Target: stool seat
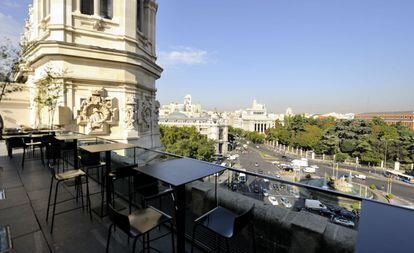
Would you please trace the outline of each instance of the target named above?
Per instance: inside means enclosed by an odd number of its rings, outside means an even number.
[[[24,144],[27,146],[37,146],[42,145],[42,142],[28,142]]]
[[[233,235],[234,222],[238,215],[233,213],[225,208],[218,206],[218,207],[209,212],[207,215],[201,217],[196,221],[205,227],[222,236],[230,239]]]
[[[56,174],[55,177],[56,179],[60,181],[65,180],[72,179],[81,176],[85,176],[86,174],[86,173],[79,169],[77,170],[71,170]]]
[[[148,207],[150,208],[141,209],[136,211],[129,215],[128,216],[129,221],[130,223],[131,233],[133,236],[137,236],[141,234],[144,234],[148,232],[158,226],[172,219],[169,217],[165,215],[159,211],[154,209],[155,208]]]

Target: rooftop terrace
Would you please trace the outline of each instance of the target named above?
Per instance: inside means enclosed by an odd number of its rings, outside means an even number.
[[[384,220],[395,212],[401,212],[400,220],[405,215],[413,216],[413,211],[368,200],[358,197],[282,180],[263,175],[245,172],[251,178],[257,178],[270,185],[289,187],[300,194],[299,199],[287,198],[294,207],[288,208],[281,203],[277,206],[271,205],[266,197],[250,194],[241,194],[230,189],[232,180],[241,172],[228,167],[224,172],[187,184],[185,188],[186,202],[185,201],[186,251],[190,252],[191,234],[195,219],[213,208],[218,204],[236,213],[242,213],[255,204],[253,222],[255,230],[256,252],[355,252],[367,252],[374,238],[379,244],[381,236],[391,238],[395,231],[383,231],[366,233],[373,221],[379,227],[388,225]],[[78,209],[56,216],[53,234],[50,233],[50,223],[45,220],[51,176],[50,172],[42,163],[38,152],[26,161],[23,170],[21,166],[22,153],[20,149],[15,150],[12,160],[7,155],[4,141],[0,141],[0,192],[4,189],[5,199],[0,200],[0,229],[6,227],[11,236],[11,249],[7,252],[104,252],[110,223],[109,217],[100,218],[94,212],[92,222],[86,210]],[[308,198],[324,199],[333,206],[345,206],[355,203],[362,203],[362,217],[354,220],[356,228],[349,228],[337,224],[317,212],[297,208],[299,202]],[[154,164],[158,164],[179,158],[173,155],[141,148],[111,152],[112,167],[120,167],[130,164],[137,164],[137,167]],[[245,229],[241,234],[230,240],[231,252],[251,252],[252,235]],[[196,252],[204,252],[215,247],[215,237],[209,230],[201,229],[197,232]],[[110,252],[131,252],[132,246],[125,234],[117,230],[111,237]],[[116,202],[125,208],[121,212],[128,213],[127,181],[121,180],[115,184]],[[90,186],[91,195],[92,207],[99,207],[101,202],[100,186],[96,171],[92,171]],[[58,201],[63,201],[76,196],[75,187],[67,184],[60,184]],[[165,198],[162,202],[154,201],[149,203],[175,218],[171,198]],[[162,252],[172,252],[169,236],[153,242],[152,246]],[[80,203],[73,200],[58,206],[58,212],[79,207]],[[407,242],[404,236],[399,236],[398,248],[394,243],[388,243],[397,253]],[[160,230],[155,229],[151,235],[155,237],[170,229],[164,225]],[[402,220],[406,228],[400,226],[401,231],[409,229],[414,219]],[[0,251],[8,245],[6,238],[2,237],[0,245]],[[134,197],[133,202],[133,210],[139,209],[140,201]],[[368,211],[370,219],[363,219],[365,205]],[[208,169],[211,164],[199,161],[200,165]],[[84,146],[85,142],[80,141],[77,146]],[[401,221],[393,217],[393,223]],[[0,232],[0,236],[4,236],[6,232]],[[369,239],[369,234],[376,235]],[[365,235],[361,239],[359,233]],[[217,179],[217,192],[215,185]],[[138,249],[142,247],[139,242]],[[384,211],[376,213],[380,209]]]

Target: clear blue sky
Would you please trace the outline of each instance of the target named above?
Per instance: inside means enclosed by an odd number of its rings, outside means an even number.
[[[266,104],[270,111],[283,112],[289,105],[297,112],[354,112],[388,110],[414,110],[414,0],[255,0],[209,0],[158,0],[159,6],[157,25],[157,43],[159,62],[164,68],[164,73],[157,83],[158,98],[162,104],[174,101],[180,102],[185,94],[192,93],[193,101],[202,103],[205,107],[225,110],[248,107],[253,99]],[[0,0],[0,21],[10,20],[21,25],[26,14],[25,4],[12,5],[16,2],[23,3],[31,0]],[[0,27],[0,32],[5,29],[3,23]]]

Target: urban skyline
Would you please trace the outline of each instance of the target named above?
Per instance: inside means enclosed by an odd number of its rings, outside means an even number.
[[[159,101],[163,104],[180,100],[183,94],[192,93],[207,109],[232,110],[248,107],[253,98],[266,104],[269,111],[280,112],[289,106],[298,112],[320,113],[339,112],[405,111],[414,109],[414,103],[410,95],[414,92],[413,77],[410,71],[414,66],[411,60],[414,56],[413,43],[414,38],[410,31],[414,21],[409,11],[414,3],[402,0],[399,5],[384,1],[366,1],[330,2],[322,1],[287,3],[280,1],[264,1],[259,5],[249,6],[249,10],[233,1],[227,1],[216,8],[217,4],[189,1],[172,2],[159,0],[161,6],[158,15],[157,28],[160,32],[158,38],[158,63],[165,69],[161,79],[157,81]],[[21,33],[30,0],[16,1],[4,0],[0,8],[0,32],[16,41]],[[258,45],[255,41],[265,32],[267,39]],[[255,28],[256,34],[245,33]],[[209,15],[203,13],[211,13],[215,18],[209,20]],[[232,14],[231,21],[227,16],[230,10]],[[245,50],[253,44],[254,50]]]

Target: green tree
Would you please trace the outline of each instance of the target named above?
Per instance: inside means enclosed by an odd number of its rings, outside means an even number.
[[[246,138],[254,143],[263,143],[265,139],[265,135],[257,132],[247,132],[246,134]]]
[[[161,141],[164,146],[167,152],[176,154],[197,159],[209,161],[211,157],[215,152],[215,142],[209,139],[205,136],[200,134],[195,127],[188,127],[166,126],[160,125]]]

